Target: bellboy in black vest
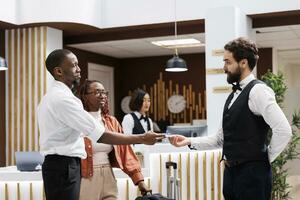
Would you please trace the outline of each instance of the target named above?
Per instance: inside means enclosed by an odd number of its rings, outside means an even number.
[[[222,125],[217,134],[206,137],[192,138],[186,138],[182,136],[175,136],[169,139],[173,145],[178,146],[190,145],[191,148],[200,149],[206,149],[215,147],[219,147],[223,148],[223,159],[225,164],[225,168],[223,182],[223,195],[226,200],[266,200],[270,199],[271,191],[272,174],[270,164],[283,150],[291,138],[291,128],[284,114],[276,102],[273,90],[257,79],[251,73],[257,63],[258,57],[258,50],[255,43],[242,37],[229,42],[225,45],[224,60],[224,70],[227,75],[227,79],[228,83],[233,84],[233,91],[227,99],[224,107]],[[267,143],[267,132],[270,127],[273,133],[269,146]]]
[[[145,114],[149,111],[150,105],[150,98],[149,94],[144,91],[140,89],[138,89],[133,92],[129,106],[130,108],[133,112],[128,114],[124,116],[122,123],[123,130],[125,134],[141,134],[149,131],[153,131],[153,125],[152,120]]]

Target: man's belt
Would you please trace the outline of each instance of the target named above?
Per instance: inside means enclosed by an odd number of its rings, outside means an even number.
[[[225,166],[230,168],[233,167],[240,165],[245,163],[245,161],[234,161],[224,160],[224,162]]]

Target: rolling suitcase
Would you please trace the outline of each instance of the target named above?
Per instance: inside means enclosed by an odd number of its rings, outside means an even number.
[[[177,176],[177,163],[173,162],[166,162],[167,176],[167,197],[176,200],[180,200],[180,181],[178,177]]]

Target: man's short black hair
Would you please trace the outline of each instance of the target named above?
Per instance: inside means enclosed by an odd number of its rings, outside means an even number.
[[[140,89],[136,89],[131,96],[131,100],[130,101],[129,106],[132,111],[140,111],[140,110],[142,107],[144,100],[144,96],[149,93],[146,93],[144,90]]]
[[[259,56],[258,55],[258,49],[255,43],[252,41],[248,39],[241,37],[227,43],[224,47],[224,49],[232,53],[234,58],[237,62],[241,61],[243,59],[247,59],[248,61],[249,66],[252,71],[255,66],[256,66]]]
[[[54,68],[59,66],[64,60],[67,56],[68,55],[72,53],[72,52],[66,49],[57,49],[53,51],[48,55],[48,56],[45,61],[47,70],[54,76],[53,72]]]

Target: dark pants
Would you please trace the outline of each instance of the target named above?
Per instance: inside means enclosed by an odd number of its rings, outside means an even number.
[[[271,195],[272,181],[272,173],[270,164],[268,162],[258,161],[253,162],[249,162],[238,165],[237,166],[229,167],[226,166],[224,171],[223,190],[223,195],[226,200],[269,200]]]
[[[46,197],[47,200],[79,200],[80,185],[81,181],[80,168],[80,158],[56,155],[46,155],[42,168],[42,173],[45,191]]]

